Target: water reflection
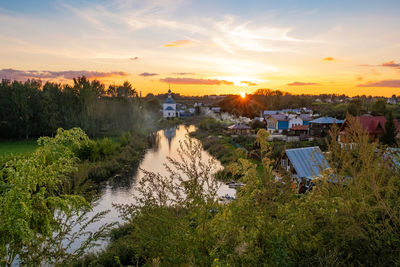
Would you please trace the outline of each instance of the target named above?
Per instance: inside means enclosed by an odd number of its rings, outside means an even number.
[[[180,160],[180,156],[177,152],[181,141],[185,140],[188,133],[195,131],[195,126],[189,126],[179,125],[179,126],[159,131],[148,140],[152,143],[152,148],[148,149],[139,165],[130,167],[123,173],[112,178],[102,193],[100,198],[94,204],[94,213],[106,210],[111,210],[102,221],[91,226],[91,231],[98,229],[103,223],[121,222],[118,212],[113,208],[112,204],[129,204],[133,202],[132,194],[135,194],[135,184],[144,174],[140,169],[162,174],[167,175],[164,165],[168,163],[168,157],[173,159]],[[221,183],[221,187],[218,193],[221,196],[228,194],[234,196],[236,191]],[[202,157],[205,162],[209,160],[211,156],[209,153],[203,150]],[[217,169],[222,167],[217,160]]]

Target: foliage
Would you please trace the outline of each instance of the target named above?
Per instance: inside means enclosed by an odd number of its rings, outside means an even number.
[[[4,80],[0,83],[0,138],[20,138],[39,137],[44,135],[51,136],[61,127],[67,129],[79,126],[91,136],[97,136],[105,133],[114,134],[135,129],[141,121],[139,102],[136,91],[128,81],[120,86],[110,85],[107,91],[105,85],[96,80],[90,81],[84,77],[74,78],[73,86],[49,82],[42,85],[41,81],[31,80],[24,82]]]
[[[121,212],[123,217],[130,225],[128,235],[130,240],[129,249],[135,253],[125,263],[126,257],[118,257],[124,260],[123,264],[135,264],[140,261],[149,264],[160,261],[165,265],[177,265],[187,263],[194,265],[210,265],[211,261],[209,247],[215,241],[211,239],[210,219],[217,208],[217,192],[219,185],[215,178],[214,174],[217,169],[213,158],[206,162],[202,160],[201,143],[189,138],[179,145],[180,161],[169,158],[170,166],[166,166],[169,176],[164,177],[158,174],[145,171],[145,175],[138,183],[137,189],[139,193],[135,197],[135,204],[129,205],[117,205]]]
[[[265,128],[266,127],[266,123],[263,121],[258,120],[254,120],[251,122],[251,126],[253,130],[254,129],[258,130],[262,128]]]
[[[224,128],[224,124],[219,121],[216,120],[216,119],[209,117],[207,117],[202,120],[199,125],[199,128],[203,130],[214,131],[222,130]]]
[[[392,146],[396,145],[396,126],[394,122],[393,115],[391,111],[389,111],[386,116],[385,130],[381,138],[381,142],[385,145]]]
[[[127,224],[114,234],[115,240],[106,251],[97,258],[87,258],[86,264],[102,264],[101,259],[108,259],[108,264],[118,262],[125,265],[185,265],[245,266],[318,265],[359,265],[390,266],[399,264],[400,230],[400,213],[398,207],[400,203],[400,172],[385,155],[385,150],[380,149],[379,144],[371,142],[357,121],[350,118],[346,136],[341,137],[341,144],[337,140],[339,129],[334,126],[329,140],[327,158],[330,168],[322,170],[322,174],[315,182],[313,190],[298,196],[291,187],[291,177],[285,176],[278,179],[273,171],[272,148],[266,140],[268,133],[261,129],[256,138],[257,152],[263,166],[263,172],[257,171],[257,166],[243,154],[229,165],[230,173],[246,185],[237,190],[236,199],[227,205],[218,204],[215,200],[216,195],[214,187],[207,191],[203,186],[204,181],[214,181],[207,164],[198,166],[197,157],[201,156],[192,144],[188,146],[185,153],[190,159],[179,163],[174,161],[167,167],[172,174],[166,178],[149,172],[139,184],[140,196],[134,206],[120,206]],[[177,169],[186,174],[188,181],[173,170]]]
[[[386,101],[383,99],[378,99],[372,104],[371,109],[371,115],[376,116],[384,116],[387,112]]]
[[[85,133],[79,127],[66,131],[58,128],[55,138],[45,137],[38,139],[39,147],[34,153],[24,156],[10,158],[2,161],[2,167],[0,171],[0,219],[0,259],[3,265],[11,265],[18,254],[19,263],[29,265],[52,264],[59,263],[64,260],[68,261],[81,255],[85,249],[93,245],[93,241],[101,237],[108,228],[108,225],[96,233],[86,232],[86,228],[90,223],[99,219],[103,214],[98,214],[90,220],[86,217],[86,212],[90,211],[90,206],[83,197],[75,195],[65,195],[60,189],[61,182],[71,173],[76,171],[77,158],[75,154],[80,148],[86,145],[89,140]],[[72,253],[68,251],[70,242],[76,239],[89,234],[88,241]],[[70,232],[74,223],[83,223],[80,229],[76,232]],[[65,237],[68,241],[65,244]]]

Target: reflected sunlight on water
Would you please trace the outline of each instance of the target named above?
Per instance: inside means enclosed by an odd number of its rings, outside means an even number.
[[[134,200],[132,196],[136,193],[135,186],[137,181],[143,177],[143,173],[140,169],[157,173],[164,175],[168,174],[165,169],[164,164],[168,163],[168,156],[175,160],[181,160],[177,151],[179,147],[180,142],[185,140],[188,133],[195,131],[195,126],[191,125],[192,126],[179,125],[179,126],[158,131],[155,140],[153,147],[147,150],[142,160],[139,165],[139,168],[131,173],[127,176],[118,176],[108,183],[102,192],[100,198],[92,205],[94,206],[92,214],[106,210],[111,210],[101,221],[90,226],[88,230],[93,231],[98,230],[103,223],[122,222],[117,211],[112,205],[115,204],[128,204],[133,203]],[[222,182],[218,194],[221,196],[228,194],[231,196],[235,196],[235,189],[231,189]],[[203,150],[202,153],[202,157],[205,162],[209,160],[212,156],[208,152]],[[220,162],[216,161],[218,169],[222,168]]]

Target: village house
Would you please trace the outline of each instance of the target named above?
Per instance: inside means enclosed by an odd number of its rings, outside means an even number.
[[[315,146],[316,147],[307,147],[291,149],[286,149],[284,154],[281,158],[278,163],[279,167],[292,174],[292,175],[297,181],[301,181],[303,179],[312,180],[320,176],[321,172],[326,169],[330,167],[325,157],[319,147]]]
[[[384,116],[374,116],[367,114],[357,117],[354,118],[358,121],[359,121],[362,128],[369,136],[371,141],[377,141],[381,137],[384,132],[385,129],[386,119]],[[342,138],[343,141],[343,136],[346,135],[346,129],[349,123],[347,118],[341,127],[340,130],[339,142]],[[397,130],[397,134],[400,135],[400,124],[398,120],[394,120],[394,123]]]
[[[300,114],[300,118],[302,119],[303,123],[303,125],[309,125],[309,122],[313,120],[313,117],[309,114]]]
[[[229,130],[231,134],[241,135],[245,134],[249,134],[251,129],[251,127],[245,124],[241,123],[237,123],[237,124],[232,125],[228,127],[228,131]]]
[[[288,117],[288,127],[289,129],[295,126],[299,125],[303,125],[303,121],[299,115],[289,114]]]
[[[331,128],[335,123],[339,128],[344,122],[344,120],[339,120],[335,118],[331,117],[322,117],[317,119],[316,119],[309,122],[309,134],[312,136],[320,137],[324,137],[328,135]]]
[[[299,136],[301,140],[302,139],[306,138],[307,135],[308,137],[309,129],[309,125],[298,125],[291,127],[289,130],[289,135],[294,136]]]
[[[276,115],[271,115],[267,117],[267,131],[271,133],[276,132],[281,132],[284,130],[288,130],[289,128],[289,120],[287,116],[288,115],[280,114],[274,114]]]
[[[168,96],[166,100],[164,101],[163,106],[163,117],[166,118],[174,118],[178,116],[179,116],[179,112],[177,112],[176,103],[172,97],[170,88],[168,91]]]

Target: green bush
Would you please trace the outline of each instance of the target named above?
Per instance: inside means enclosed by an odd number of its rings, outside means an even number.
[[[224,128],[224,125],[220,122],[213,118],[206,118],[202,120],[199,125],[199,128],[203,130],[220,130]]]

